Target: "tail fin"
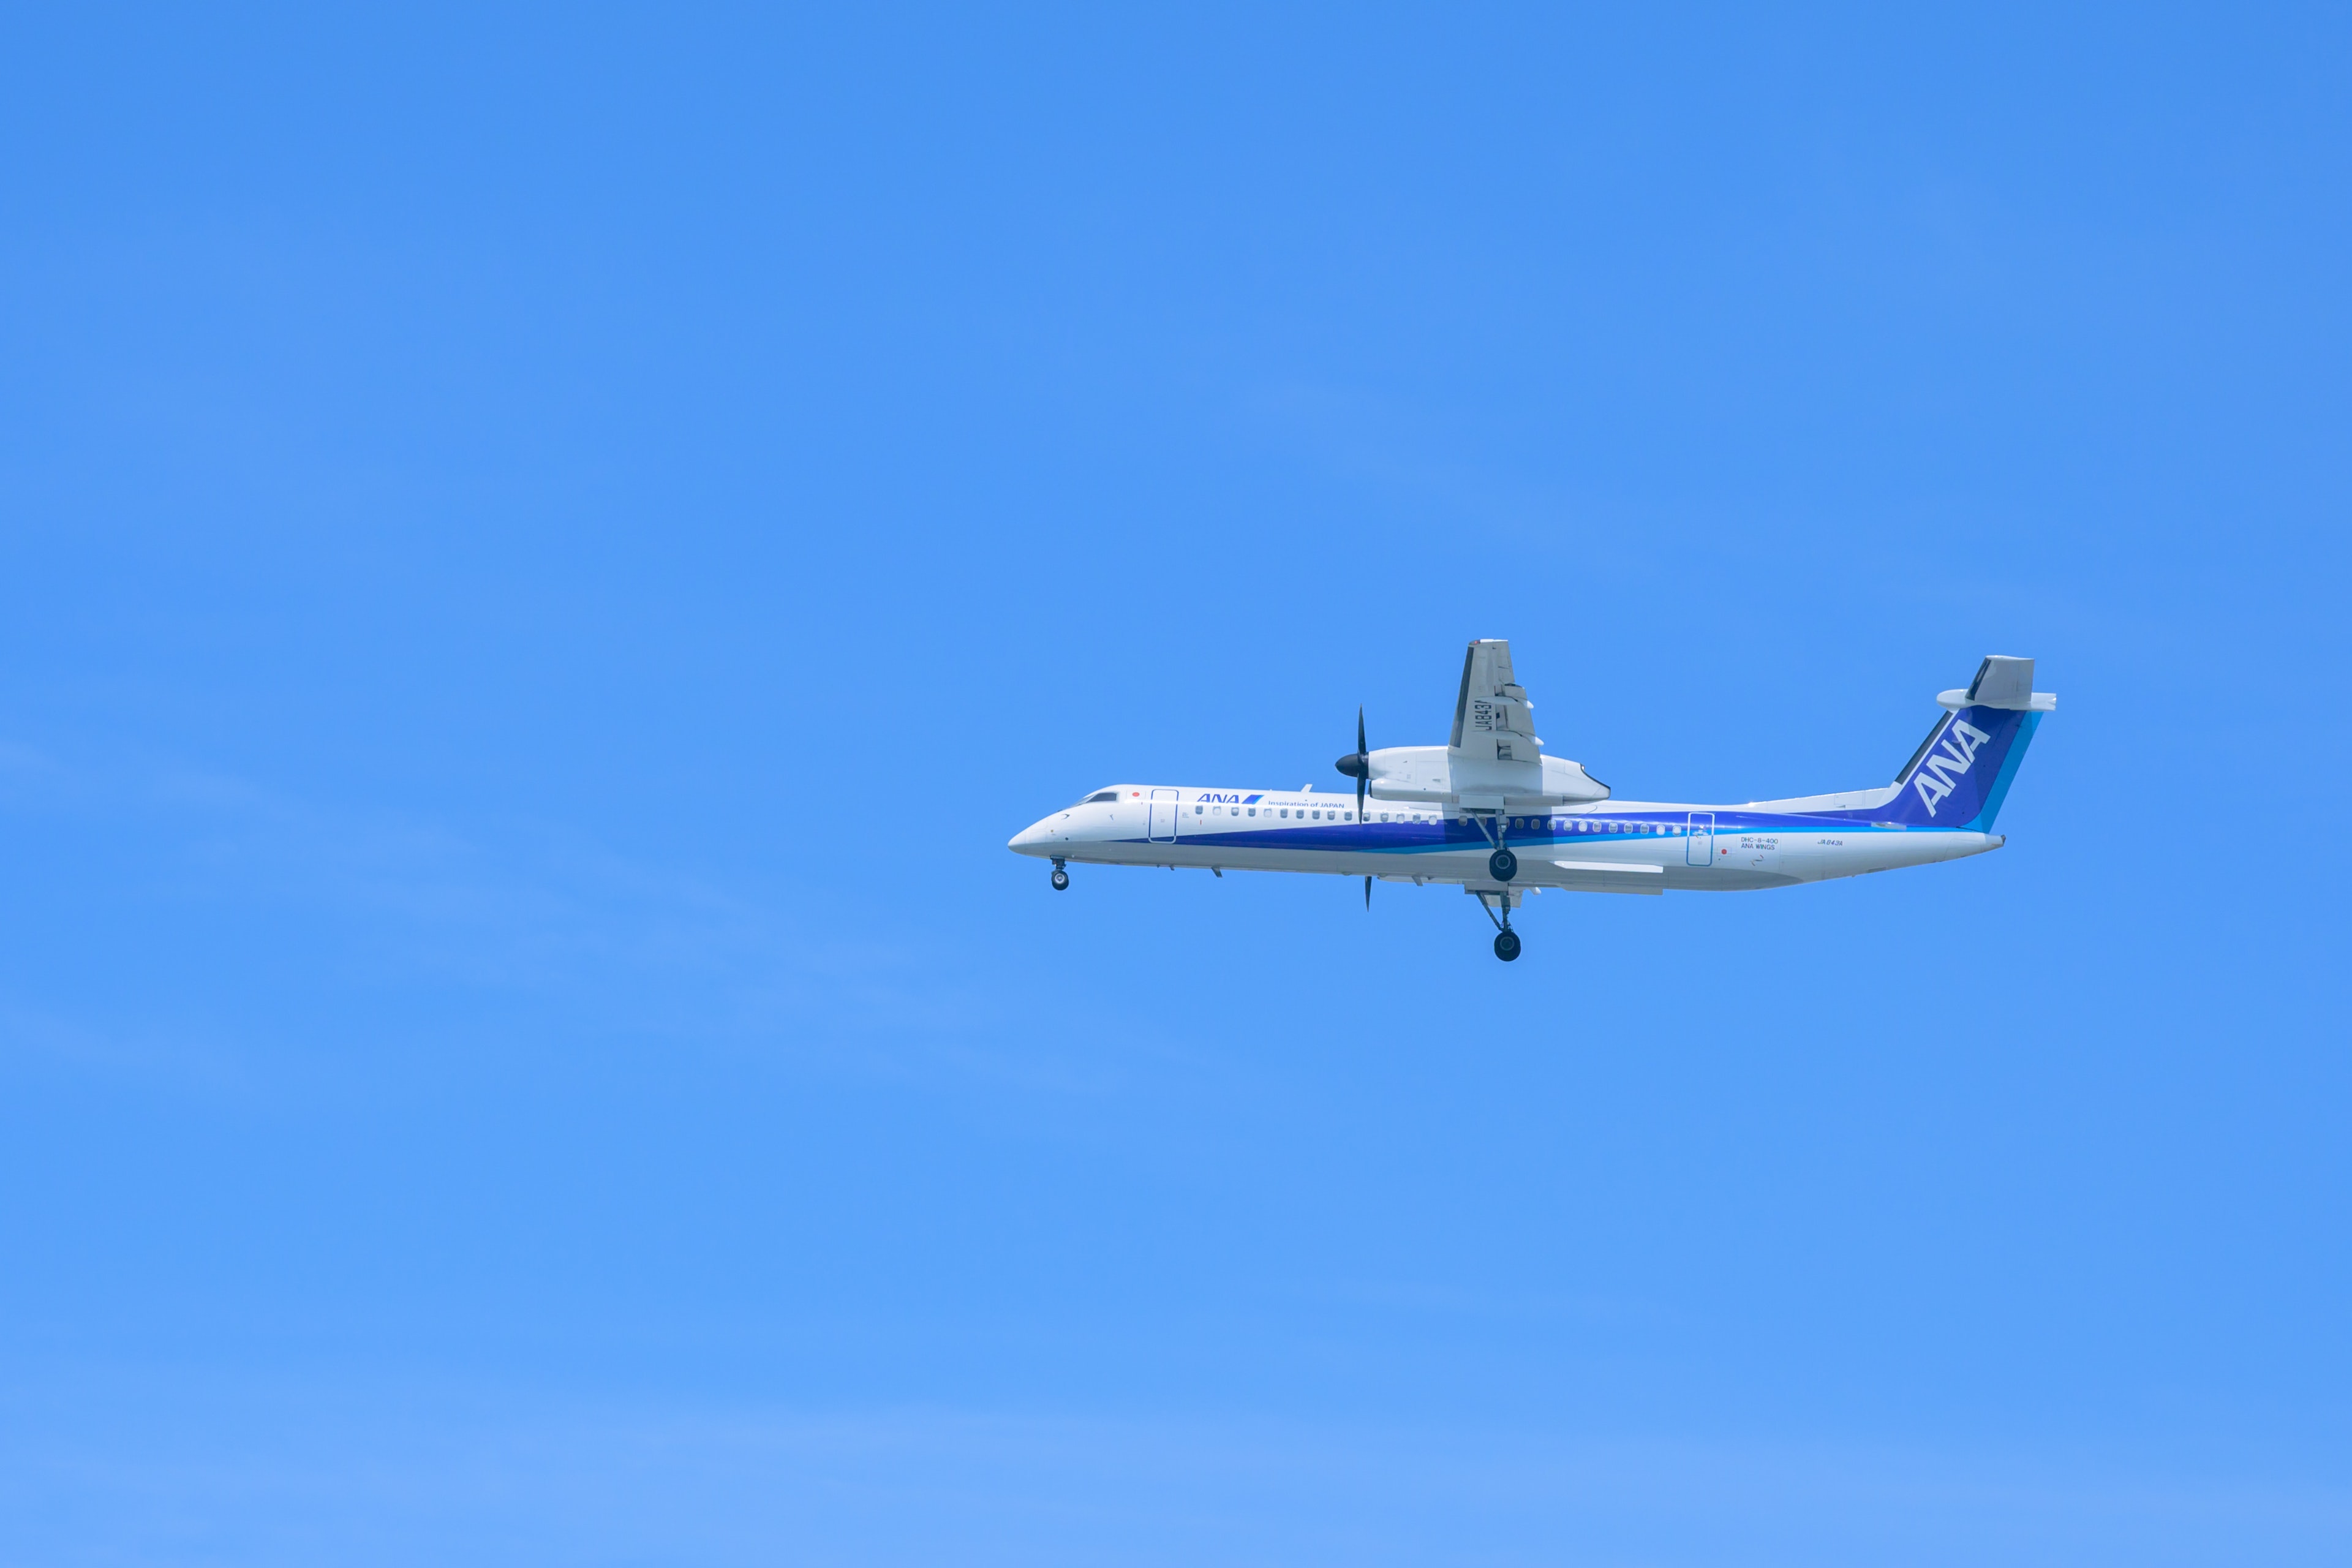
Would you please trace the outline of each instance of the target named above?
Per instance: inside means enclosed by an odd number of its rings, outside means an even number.
[[[1937,700],[1947,710],[1897,778],[1895,796],[1884,810],[1882,818],[1913,825],[1989,832],[2042,714],[2055,710],[2055,695],[2032,691],[2033,660],[1996,656],[1986,658],[1969,689],[1942,692]]]

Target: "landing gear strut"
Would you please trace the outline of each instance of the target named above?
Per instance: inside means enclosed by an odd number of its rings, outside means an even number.
[[[1510,928],[1509,918],[1514,896],[1508,889],[1501,889],[1492,895],[1481,890],[1471,889],[1498,930],[1493,946],[1496,958],[1507,963],[1516,961],[1522,952],[1521,938]],[[1490,897],[1495,900],[1491,906],[1488,901]]]
[[[1057,891],[1066,890],[1070,884],[1070,879],[1062,859],[1057,858],[1053,861],[1053,868],[1050,879],[1052,888]]]
[[[1489,829],[1485,817],[1475,818],[1495,845],[1487,863],[1490,876],[1497,882],[1508,883],[1516,877],[1517,863],[1516,856],[1507,846],[1506,818],[1497,815],[1492,819],[1493,825]]]

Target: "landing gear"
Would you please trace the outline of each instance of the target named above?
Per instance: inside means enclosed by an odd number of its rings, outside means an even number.
[[[1492,894],[1475,889],[1470,889],[1498,930],[1493,946],[1497,959],[1507,963],[1517,961],[1522,951],[1521,938],[1510,928],[1509,918],[1515,895],[1506,887]]]
[[[1508,883],[1516,877],[1517,867],[1517,856],[1507,847],[1506,819],[1499,816],[1493,817],[1491,827],[1486,817],[1481,816],[1475,818],[1482,833],[1487,836],[1495,846],[1487,862],[1490,877],[1498,883]]]
[[[1066,890],[1070,884],[1070,879],[1062,861],[1057,859],[1053,862],[1053,868],[1050,879],[1052,888],[1056,891]]]

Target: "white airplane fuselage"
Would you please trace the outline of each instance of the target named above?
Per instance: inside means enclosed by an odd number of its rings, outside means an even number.
[[[2005,839],[1990,832],[1927,828],[1827,814],[1885,792],[1731,805],[1609,801],[1569,810],[1476,818],[1438,807],[1369,800],[1360,821],[1353,795],[1128,784],[1047,816],[1010,841],[1016,853],[1076,863],[1318,873],[1502,889],[1486,869],[1496,826],[1519,864],[1510,887],[1637,893],[1758,889],[1950,860],[2000,847]]]

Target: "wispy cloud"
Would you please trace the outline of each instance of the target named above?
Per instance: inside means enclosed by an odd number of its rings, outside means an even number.
[[[51,845],[65,883],[78,855],[132,858],[137,873],[115,879],[112,896],[142,906],[88,912],[100,924],[145,921],[145,941],[164,947],[199,944],[209,931],[253,931],[251,940],[218,942],[203,961],[213,984],[201,1002],[173,1006],[162,982],[142,979],[141,939],[115,936],[127,953],[107,1000],[21,979],[0,997],[0,1038],[14,1048],[105,1070],[146,1072],[173,1062],[181,1080],[219,1087],[271,1077],[238,1071],[239,1058],[317,1030],[324,1008],[341,1040],[470,1040],[476,1052],[629,1044],[752,1055],[809,1069],[908,1080],[997,1079],[1055,1094],[1098,1092],[1117,1071],[1117,1052],[1057,1058],[1027,1042],[1001,990],[941,958],[940,945],[886,941],[841,918],[840,897],[790,886],[740,886],[624,853],[543,823],[467,827],[401,809],[330,807],[235,773],[148,757],[71,763],[23,746],[0,748],[0,818]],[[269,998],[298,993],[314,1010],[293,1020]],[[1150,1029],[1113,1032],[1132,1049],[1151,1050]],[[394,1071],[402,1052],[377,1050],[374,1068]]]
[[[145,1379],[105,1395],[85,1387],[37,1447],[8,1444],[1,1493],[17,1545],[48,1562],[143,1559],[194,1540],[239,1563],[568,1560],[741,1563],[1640,1562],[1644,1563],[2330,1563],[2352,1546],[2352,1492],[2121,1457],[1990,1448],[1937,1451],[1877,1445],[1544,1436],[1479,1425],[1324,1422],[1207,1415],[1117,1418],[955,1408],[814,1410],[563,1404],[446,1387],[199,1386]]]

